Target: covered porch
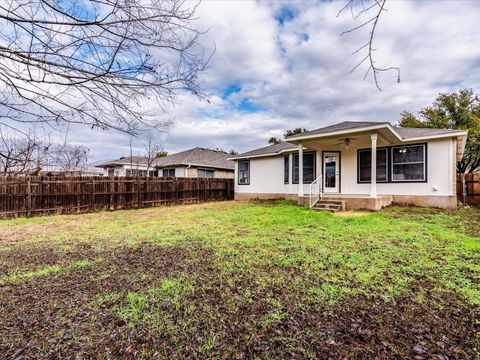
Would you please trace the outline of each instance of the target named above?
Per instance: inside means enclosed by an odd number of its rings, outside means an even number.
[[[381,128],[379,129],[363,129],[356,131],[351,129],[347,132],[340,132],[336,134],[318,134],[303,139],[299,136],[288,141],[297,144],[298,154],[298,160],[294,161],[293,168],[298,164],[298,172],[297,200],[299,205],[308,205],[312,208],[331,210],[355,210],[359,209],[378,210],[391,204],[395,198],[391,195],[377,193],[377,179],[385,177],[387,169],[381,169],[385,174],[377,174],[378,169],[377,164],[378,155],[376,150],[380,147],[390,146],[399,140],[387,129]],[[313,152],[315,178],[308,175],[304,177],[305,172],[304,165],[310,161],[305,162],[305,155],[312,157]],[[359,155],[368,158],[368,168],[359,164]]]

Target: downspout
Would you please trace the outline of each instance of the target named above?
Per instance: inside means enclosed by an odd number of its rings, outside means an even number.
[[[185,168],[185,175],[184,173],[185,177],[186,179],[188,176],[188,171],[187,171],[190,167],[191,169],[191,164],[187,164],[189,165]]]

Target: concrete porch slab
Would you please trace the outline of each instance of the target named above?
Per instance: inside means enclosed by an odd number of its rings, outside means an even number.
[[[389,195],[380,195],[375,198],[372,198],[367,195],[335,194],[323,194],[323,200],[341,201],[345,202],[345,210],[364,210],[377,211],[384,207],[392,204],[393,200],[393,196]],[[302,197],[298,197],[297,202],[298,205],[309,205],[309,196],[304,196]]]

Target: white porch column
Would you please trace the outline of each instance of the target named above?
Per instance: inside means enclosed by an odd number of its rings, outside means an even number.
[[[377,141],[377,134],[371,134],[371,182],[370,197],[374,198],[377,196],[376,181],[376,169]]]
[[[303,146],[302,144],[298,144],[299,156],[299,165],[298,163],[299,171],[299,175],[298,179],[299,181],[298,196],[300,197],[304,196],[303,185]]]

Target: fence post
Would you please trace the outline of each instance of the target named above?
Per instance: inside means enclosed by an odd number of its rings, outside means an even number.
[[[138,194],[139,200],[139,207],[142,207],[143,209],[143,201],[144,193],[143,188],[145,185],[146,178],[145,180],[140,180],[139,178],[139,190]]]
[[[95,179],[93,178],[92,177],[91,184],[90,201],[92,211],[95,207]]]
[[[30,217],[31,215],[32,207],[31,190],[31,179],[32,178],[28,177],[27,184],[27,216]]]
[[[73,180],[74,182],[73,184],[76,189],[76,195],[77,209],[77,213],[80,213],[81,209],[80,202],[80,189],[84,190],[83,189],[83,184],[84,184],[83,180],[82,182],[79,181],[78,183]]]
[[[207,179],[204,179],[204,202],[208,201],[207,200]]]
[[[466,182],[465,178],[466,176],[467,175],[463,174],[462,181],[462,189],[463,201],[463,205],[467,205],[467,191]]]
[[[175,179],[175,184],[176,202],[178,205],[179,201],[179,197],[178,186],[178,181],[177,177],[173,178]]]

